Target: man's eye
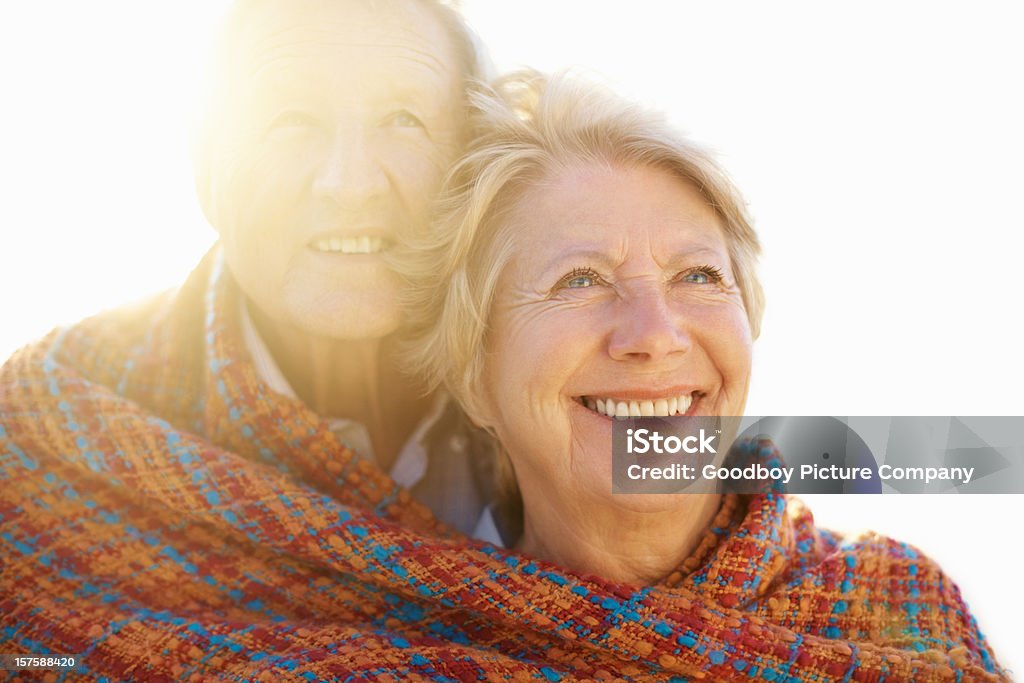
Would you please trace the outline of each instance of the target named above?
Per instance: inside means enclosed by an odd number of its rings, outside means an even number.
[[[587,288],[599,284],[604,281],[596,272],[589,268],[576,268],[561,279],[556,289],[566,288],[571,289],[578,289]]]
[[[425,128],[423,122],[413,114],[406,110],[400,110],[387,116],[385,120],[385,124],[405,128]]]
[[[315,117],[302,111],[291,110],[283,112],[274,119],[271,125],[271,129],[289,129],[314,126],[318,123]]]

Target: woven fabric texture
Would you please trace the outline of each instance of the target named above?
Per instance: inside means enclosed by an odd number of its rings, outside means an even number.
[[[415,680],[544,681],[575,680],[957,681],[1006,679],[954,585],[934,563],[910,546],[876,535],[847,540],[815,527],[810,512],[785,495],[728,496],[694,554],[658,586],[633,586],[573,572],[465,538],[445,527],[383,473],[345,448],[320,418],[299,402],[273,393],[259,381],[246,355],[237,316],[241,295],[214,250],[180,289],[151,301],[88,319],[17,352],[0,370],[0,652],[79,654],[80,666],[64,680]]]

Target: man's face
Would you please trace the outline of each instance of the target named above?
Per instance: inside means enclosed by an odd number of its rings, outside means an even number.
[[[409,1],[368,3],[357,0],[279,0],[256,10],[241,29],[233,56],[232,90],[223,122],[209,143],[207,183],[208,211],[221,238],[230,269],[251,302],[274,321],[311,334],[340,339],[375,338],[391,333],[399,325],[397,277],[385,266],[382,254],[404,231],[425,229],[433,197],[456,154],[463,99],[461,70],[450,37],[432,13]]]

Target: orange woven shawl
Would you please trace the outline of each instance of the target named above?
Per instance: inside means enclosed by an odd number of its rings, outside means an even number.
[[[659,586],[643,587],[604,581],[469,540],[445,529],[389,478],[342,447],[324,422],[300,403],[272,393],[256,378],[240,340],[238,290],[213,252],[180,290],[139,307],[107,313],[62,330],[15,354],[0,372],[0,652],[78,654],[77,677],[107,680],[193,680],[218,675],[237,680],[649,680],[997,680],[999,668],[953,583],[930,561],[906,545],[875,536],[848,543],[814,526],[811,514],[784,496],[729,497],[696,554]]]

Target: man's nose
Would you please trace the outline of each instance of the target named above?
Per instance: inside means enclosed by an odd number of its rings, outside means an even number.
[[[345,125],[337,127],[315,176],[313,189],[316,196],[337,204],[342,207],[357,207],[385,195],[388,183],[388,178],[372,139],[373,130],[361,125]]]
[[[608,350],[610,356],[616,360],[655,361],[664,359],[674,354],[685,353],[692,347],[692,338],[681,311],[675,310],[662,287],[652,285],[619,301]]]

